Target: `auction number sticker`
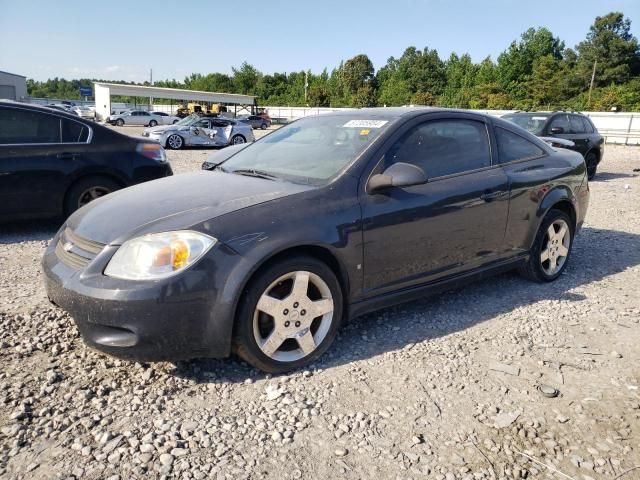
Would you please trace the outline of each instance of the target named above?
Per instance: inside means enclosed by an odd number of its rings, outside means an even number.
[[[383,120],[350,120],[342,126],[348,128],[362,128],[364,129],[379,128],[385,125],[389,121]]]

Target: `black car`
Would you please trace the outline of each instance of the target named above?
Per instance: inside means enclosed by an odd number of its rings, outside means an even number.
[[[123,135],[72,114],[37,106],[13,102],[0,102],[0,220],[8,220],[67,215],[94,199],[127,186],[171,175],[172,171],[162,147],[156,143]]]
[[[384,108],[360,110],[309,117],[293,122],[252,144],[228,147],[205,164],[210,170],[181,175],[133,187],[97,200],[70,217],[51,242],[43,258],[48,295],[54,302],[71,313],[87,343],[110,354],[131,359],[152,360],[226,356],[233,350],[248,362],[265,371],[280,372],[312,362],[330,346],[342,319],[456,286],[479,276],[516,268],[533,281],[554,281],[566,268],[574,236],[584,222],[589,196],[585,164],[579,153],[556,149],[509,122],[472,112],[435,109]]]
[[[236,117],[239,121],[250,124],[254,129],[260,129],[265,130],[271,126],[271,120],[262,117],[257,115],[243,115]]]
[[[503,118],[519,126],[540,137],[556,137],[573,142],[573,146],[567,147],[579,152],[584,158],[587,166],[589,181],[595,177],[598,165],[602,160],[604,152],[604,137],[601,136],[589,117],[576,112],[556,111],[558,112],[517,112],[505,115]]]

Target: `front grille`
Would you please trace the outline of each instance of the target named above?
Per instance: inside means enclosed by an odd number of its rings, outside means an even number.
[[[57,257],[65,264],[75,269],[81,269],[85,267],[94,259],[97,254],[101,252],[105,245],[101,243],[79,237],[67,227],[60,236],[55,250]]]

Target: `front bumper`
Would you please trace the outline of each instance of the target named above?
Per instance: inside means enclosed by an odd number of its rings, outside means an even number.
[[[43,258],[46,291],[51,301],[71,314],[85,342],[90,346],[106,353],[122,358],[140,361],[173,361],[203,357],[226,357],[229,353],[233,314],[223,305],[217,308],[218,287],[213,276],[217,269],[206,255],[195,265],[181,274],[160,281],[136,282],[107,277],[101,273],[117,249],[115,246],[105,246],[86,267],[71,266],[55,251],[62,229],[48,247]]]

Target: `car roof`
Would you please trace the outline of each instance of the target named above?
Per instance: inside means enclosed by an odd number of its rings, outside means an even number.
[[[36,111],[39,111],[43,113],[53,113],[50,111],[55,110],[56,114],[61,114],[76,121],[80,120],[78,116],[71,113],[66,110],[61,110],[47,106],[38,105],[34,104],[30,104],[9,100],[0,100],[0,106],[7,107],[19,108]]]
[[[363,108],[350,110],[334,111],[322,114],[327,115],[347,117],[355,119],[364,119],[373,117],[382,119],[391,120],[402,118],[414,117],[426,113],[450,112],[457,113],[472,114],[480,116],[487,117],[488,115],[477,111],[460,109],[454,109],[439,107],[413,106],[408,107],[383,107]]]

